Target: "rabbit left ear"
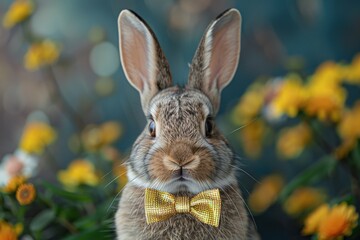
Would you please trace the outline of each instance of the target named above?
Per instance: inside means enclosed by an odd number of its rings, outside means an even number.
[[[131,85],[139,91],[142,105],[144,113],[147,114],[149,104],[152,97],[162,90],[172,85],[172,80],[169,65],[153,32],[144,20],[143,20],[133,12],[128,10],[123,10],[119,15],[118,21],[119,33],[119,44],[120,56],[123,69],[126,76]]]
[[[230,83],[236,71],[240,55],[241,31],[241,16],[238,10],[234,9],[229,9],[217,17],[208,27],[201,40],[190,67],[190,71],[188,85],[191,88],[199,89],[207,95],[212,103],[214,112],[214,114],[217,112],[220,104],[220,96],[222,89]]]

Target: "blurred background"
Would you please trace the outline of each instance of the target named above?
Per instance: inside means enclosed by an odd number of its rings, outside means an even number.
[[[246,154],[240,135],[241,129],[232,121],[234,109],[249,85],[256,81],[283,76],[294,70],[310,76],[320,64],[328,60],[349,63],[360,50],[360,1],[354,0],[343,1],[335,0],[263,0],[243,1],[227,0],[147,0],[141,1],[115,0],[36,0],[34,14],[20,27],[7,27],[4,23],[0,29],[0,157],[5,156],[17,149],[26,123],[34,119],[42,119],[55,128],[57,133],[56,144],[51,145],[49,153],[55,161],[40,160],[39,178],[56,181],[55,169],[63,169],[78,156],[78,140],[74,133],[83,131],[89,125],[112,121],[118,122],[122,137],[114,143],[114,147],[124,156],[129,152],[134,141],[146,124],[137,91],[128,84],[120,65],[118,47],[117,16],[122,9],[131,9],[144,18],[154,31],[169,62],[174,80],[179,85],[187,82],[188,68],[204,30],[213,18],[225,10],[232,7],[239,9],[243,19],[240,63],[233,81],[223,92],[220,112],[217,121],[241,159],[241,167],[249,174],[239,173],[239,180],[246,199],[256,184],[265,176],[275,173],[282,175],[280,182],[286,182],[307,166],[308,161],[283,161],[273,149],[274,138],[268,137],[258,154]],[[281,204],[274,204],[266,212],[254,213],[254,220],[263,239],[308,239],[300,234],[302,225],[283,211]],[[36,70],[24,57],[30,45],[39,38],[54,40],[59,55],[51,69]],[[349,180],[340,172],[338,178],[327,183],[332,194],[336,194]],[[346,101],[351,102],[360,97],[360,88],[356,86],[347,87],[349,95]],[[4,15],[14,1],[0,0],[0,17]],[[276,132],[280,125],[274,124],[271,131]],[[306,159],[320,153],[316,149],[314,154],[306,155]]]

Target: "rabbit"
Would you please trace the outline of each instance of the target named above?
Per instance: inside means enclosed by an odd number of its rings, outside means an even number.
[[[169,65],[153,32],[144,20],[131,10],[123,10],[119,15],[118,21],[120,57],[124,73],[128,81],[140,94],[142,108],[147,120],[147,125],[134,144],[127,164],[128,184],[124,187],[115,218],[116,235],[118,240],[151,239],[250,239],[257,235],[251,226],[243,197],[237,183],[235,162],[236,156],[215,124],[214,119],[219,109],[221,92],[231,81],[237,68],[240,53],[241,15],[237,9],[229,9],[221,14],[209,25],[202,38],[191,64],[188,82],[185,87],[173,86]],[[164,221],[147,224],[144,207],[144,194],[146,187],[179,195],[192,196],[208,189],[219,189],[221,198],[221,211],[219,227],[214,227],[201,222],[189,214],[178,214]]]

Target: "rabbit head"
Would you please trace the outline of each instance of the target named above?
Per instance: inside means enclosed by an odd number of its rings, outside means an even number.
[[[191,64],[188,82],[185,87],[173,86],[169,65],[154,34],[145,21],[129,10],[124,10],[120,13],[118,21],[119,31],[119,44],[121,61],[124,72],[130,84],[138,90],[140,94],[143,111],[148,120],[146,127],[134,144],[128,163],[128,173],[129,181],[142,187],[149,187],[174,193],[181,191],[187,191],[195,193],[212,188],[222,187],[236,182],[235,173],[235,156],[225,139],[216,126],[214,120],[220,104],[220,95],[223,88],[229,84],[233,77],[237,68],[240,52],[241,14],[235,9],[229,9],[216,18],[208,27],[203,36]]]

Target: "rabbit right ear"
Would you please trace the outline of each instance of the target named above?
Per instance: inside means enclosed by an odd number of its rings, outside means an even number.
[[[148,26],[141,18],[134,13],[128,10],[123,10],[119,15],[118,21],[119,39],[119,47],[122,66],[126,77],[132,86],[136,88],[140,93],[141,97],[141,103],[145,114],[147,114],[149,102],[158,92],[172,85],[172,80],[169,65],[152,30]]]

